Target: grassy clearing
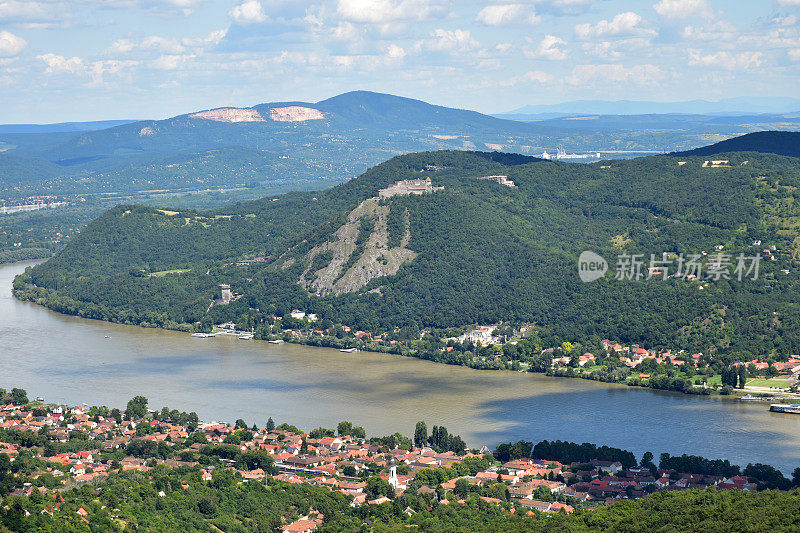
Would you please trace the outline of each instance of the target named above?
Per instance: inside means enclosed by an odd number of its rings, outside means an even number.
[[[168,270],[150,273],[148,277],[162,277],[168,274],[182,274],[191,271],[191,269],[175,269],[171,270]]]
[[[759,387],[782,388],[787,388],[791,385],[792,381],[787,379],[774,378],[770,379],[751,379],[746,382],[746,386]]]

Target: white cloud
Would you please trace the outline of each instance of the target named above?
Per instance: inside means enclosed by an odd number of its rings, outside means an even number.
[[[158,70],[176,70],[186,63],[188,59],[195,57],[193,55],[171,54],[166,54],[160,56],[151,63],[152,67]]]
[[[546,84],[551,82],[554,80],[554,76],[550,73],[538,70],[533,70],[525,73],[525,74],[500,81],[500,85],[506,87],[512,87],[521,84]]]
[[[42,1],[28,0],[0,0],[0,22],[11,23],[24,27],[35,28],[50,28],[62,24],[65,19],[69,16],[69,8],[65,5],[61,3],[54,3]]]
[[[715,14],[707,0],[661,0],[653,6],[654,10],[663,17],[670,19],[684,19],[697,16],[704,17],[711,17]]]
[[[585,43],[582,48],[589,55],[608,60],[616,60],[621,59],[625,55],[616,48],[613,43],[606,41],[595,43]]]
[[[47,11],[46,7],[43,3],[34,1],[4,0],[0,0],[0,20],[9,21],[32,20],[50,20],[51,18]]]
[[[135,43],[128,39],[119,39],[110,46],[107,51],[113,54],[125,54],[130,52],[134,50],[137,46]]]
[[[536,71],[529,71],[523,75],[523,79],[530,82],[537,83],[546,83],[550,82],[555,78],[552,74],[542,71],[534,70]]]
[[[387,58],[399,60],[402,59],[406,56],[406,51],[401,47],[395,44],[390,44],[387,51]]]
[[[427,20],[431,14],[439,10],[438,6],[429,0],[338,0],[337,13],[346,20],[353,22],[379,24],[401,20]]]
[[[762,52],[755,52],[749,51],[738,53],[732,53],[725,51],[703,55],[699,50],[689,50],[690,61],[689,65],[720,70],[747,70],[752,68],[761,66],[764,55]]]
[[[27,44],[25,40],[10,32],[6,31],[0,31],[0,57],[10,57],[15,56],[23,50]]]
[[[439,28],[431,33],[432,38],[419,41],[415,44],[415,49],[419,51],[423,50],[438,51],[463,52],[476,49],[480,46],[479,42],[473,38],[469,30],[455,29],[457,30],[447,30]]]
[[[574,28],[575,35],[580,39],[586,40],[597,37],[620,35],[631,35],[652,36],[657,35],[655,31],[651,29],[643,28],[640,24],[643,20],[641,16],[633,12],[625,12],[617,15],[610,21],[606,20],[602,20],[594,25],[588,23],[576,25]]]
[[[359,32],[357,26],[349,22],[345,21],[332,28],[327,32],[327,36],[338,41],[346,41],[353,42],[359,38]]]
[[[719,21],[699,27],[689,25],[684,28],[683,35],[686,39],[705,41],[730,42],[734,41],[741,33],[734,25],[726,21],[720,20]]]
[[[786,7],[795,6],[800,6],[800,0],[777,0],[777,3],[782,6]]]
[[[532,6],[519,4],[498,4],[484,7],[477,15],[475,20],[489,26],[500,26],[510,24],[522,23],[535,24],[540,21],[540,17],[537,16]]]
[[[792,49],[787,52],[789,57],[792,61],[800,61],[800,48],[794,48],[796,49]]]
[[[74,74],[83,72],[86,68],[81,58],[75,57],[67,58],[63,56],[50,53],[40,55],[36,57],[47,65],[46,72],[49,73],[70,73]]]
[[[659,66],[650,64],[638,65],[627,67],[620,64],[586,64],[584,65],[576,65],[566,81],[572,85],[580,86],[587,84],[608,84],[631,83],[639,85],[648,85],[663,78],[664,74]]]
[[[525,49],[524,52],[526,57],[533,58],[541,58],[551,60],[562,60],[566,58],[567,54],[566,50],[562,47],[566,45],[566,41],[553,35],[546,35],[535,50]]]
[[[133,41],[129,39],[120,39],[116,41],[106,50],[107,54],[114,56],[129,54],[136,52],[147,52],[171,55],[184,53],[188,50],[197,53],[212,48],[220,43],[227,34],[227,29],[211,31],[206,37],[174,39],[155,35],[146,37],[140,41]]]
[[[266,21],[267,17],[263,7],[259,0],[247,0],[231,9],[228,14],[234,21],[240,24],[244,24],[261,23]]]
[[[185,50],[184,46],[174,39],[167,38],[160,36],[151,36],[144,39],[141,44],[141,48],[151,50],[174,54],[183,52]]]
[[[798,17],[792,14],[785,16],[776,16],[772,19],[772,23],[778,26],[791,27],[795,27],[798,23]]]
[[[51,53],[36,56],[38,59],[45,63],[46,67],[45,72],[49,74],[71,74],[84,76],[90,78],[90,82],[87,85],[91,87],[96,87],[102,85],[106,74],[119,74],[128,69],[139,64],[139,62],[130,60],[123,61],[119,60],[105,60],[86,63],[79,57],[72,57],[68,58],[63,56]]]

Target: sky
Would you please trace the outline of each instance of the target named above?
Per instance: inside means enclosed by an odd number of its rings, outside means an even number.
[[[674,101],[749,96],[800,96],[800,0],[558,0],[479,2],[464,0],[322,0],[307,2],[284,0],[0,0],[0,123],[41,123],[111,119],[164,118],[192,111],[224,106],[249,106],[272,101],[317,101],[351,90],[373,90],[421,99],[436,104],[495,113],[530,105],[585,99]]]

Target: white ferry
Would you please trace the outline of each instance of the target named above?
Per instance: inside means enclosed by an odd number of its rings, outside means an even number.
[[[770,404],[770,411],[775,412],[796,414],[800,414],[800,404]]]
[[[358,349],[356,348],[343,348],[345,349],[340,349],[340,352],[347,353],[353,353],[358,351]]]

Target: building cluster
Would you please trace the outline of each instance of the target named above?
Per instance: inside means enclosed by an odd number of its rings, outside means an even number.
[[[678,354],[674,353],[670,350],[662,350],[648,349],[635,345],[626,346],[604,339],[601,343],[601,347],[613,357],[615,357],[628,368],[635,369],[647,360],[651,360],[658,364],[668,364],[678,367],[689,365],[696,368],[702,368],[705,364],[702,360],[704,354],[700,353],[687,354],[682,352]],[[757,358],[747,361],[741,361],[733,363],[734,367],[744,366],[750,370],[761,371],[766,371],[770,366],[780,374],[790,376],[794,379],[800,379],[800,356],[792,356],[787,361],[770,363]],[[578,357],[577,366],[582,367],[594,364],[596,358],[594,354],[587,352],[577,356],[556,354],[556,348],[549,348],[542,351],[553,356],[552,366],[571,366],[573,357]],[[765,378],[756,374],[755,378]],[[642,377],[650,377],[643,373]]]
[[[158,411],[139,420],[124,420],[88,414],[83,407],[33,408],[0,404],[0,429],[39,432],[45,429],[52,440],[67,442],[79,432],[90,449],[46,455],[42,447],[31,448],[47,466],[43,469],[61,481],[61,487],[49,489],[27,485],[13,492],[18,495],[29,495],[36,491],[56,496],[59,492],[107,477],[111,472],[130,471],[146,472],[160,463],[172,467],[186,466],[199,469],[202,482],[212,481],[214,470],[221,468],[234,471],[244,480],[263,482],[268,475],[285,483],[315,485],[342,492],[352,498],[351,506],[378,505],[391,500],[385,495],[369,495],[367,477],[377,474],[387,482],[396,498],[413,486],[417,494],[427,494],[443,506],[455,501],[464,504],[464,487],[479,494],[482,487],[499,483],[507,487],[510,501],[481,496],[485,502],[507,505],[513,512],[572,512],[575,505],[591,508],[595,506],[643,496],[658,490],[678,490],[709,487],[755,490],[756,486],[743,477],[708,476],[636,466],[625,469],[620,462],[593,460],[588,463],[563,464],[553,460],[517,459],[501,464],[494,460],[486,447],[474,452],[439,452],[429,447],[414,446],[409,449],[388,449],[348,435],[312,438],[311,434],[281,429],[247,429],[248,440],[238,440],[236,445],[243,453],[257,451],[267,454],[273,461],[278,473],[238,468],[234,460],[223,460],[217,467],[186,460],[126,457],[116,461],[104,459],[102,454],[126,449],[136,439],[175,446],[195,437],[187,426],[158,420]],[[445,481],[434,487],[424,483],[432,476],[418,477],[422,471],[451,468],[473,457],[492,458],[485,469],[473,475],[444,475]],[[210,423],[197,426],[207,442],[194,442],[183,450],[200,453],[204,446],[231,443],[229,437],[240,429],[224,423]],[[323,522],[324,515],[312,513],[286,526],[285,531],[311,531]],[[23,449],[19,444],[0,442],[0,451],[14,460]],[[150,426],[143,432],[138,429],[140,425]]]
[[[379,190],[378,198],[386,198],[398,195],[422,194],[429,193],[444,189],[444,187],[434,187],[430,178],[424,179],[419,179],[401,180],[386,188]]]
[[[507,176],[503,175],[493,175],[489,176],[484,176],[479,179],[493,181],[502,185],[512,188],[516,187],[515,183],[511,180],[509,180]]]

